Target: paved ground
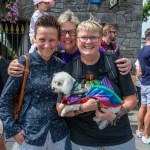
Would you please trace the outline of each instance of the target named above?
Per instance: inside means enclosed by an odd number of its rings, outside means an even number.
[[[137,112],[138,112],[136,108],[135,110],[134,110],[129,113],[129,117],[131,126],[133,133],[134,134],[137,128]],[[150,145],[148,145],[142,144],[141,139],[139,138],[135,138],[136,145],[136,149],[139,150],[150,150]]]
[[[137,109],[134,110],[129,113],[129,117],[133,133],[135,133],[135,131],[137,128]],[[136,146],[137,150],[150,150],[150,145],[146,145],[141,143],[141,139],[136,138],[135,140],[136,142]],[[16,150],[16,143],[12,140],[14,139],[8,139],[6,142],[7,150]]]

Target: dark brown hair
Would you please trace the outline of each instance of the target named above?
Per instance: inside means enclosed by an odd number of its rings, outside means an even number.
[[[150,40],[150,28],[148,28],[145,32],[145,34],[146,40]]]
[[[37,32],[38,27],[52,27],[57,29],[58,33],[58,37],[59,37],[60,31],[60,27],[58,23],[56,18],[50,15],[44,15],[39,18],[38,19],[35,24],[35,37]]]

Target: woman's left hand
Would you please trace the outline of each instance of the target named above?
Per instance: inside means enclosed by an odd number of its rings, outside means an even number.
[[[129,73],[132,67],[131,61],[129,59],[125,58],[122,58],[118,59],[114,62],[117,63],[117,66],[120,72],[120,74],[125,75]]]
[[[20,145],[23,144],[24,140],[24,131],[22,129],[19,133],[14,136],[15,141]]]
[[[101,120],[107,120],[112,122],[116,117],[117,116],[108,110],[104,108],[101,108],[101,111],[96,111],[95,115],[97,115],[95,116]]]

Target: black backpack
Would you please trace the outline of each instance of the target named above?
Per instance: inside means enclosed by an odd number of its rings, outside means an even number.
[[[114,55],[110,53],[104,53],[104,64],[107,71],[107,74],[108,76],[111,80],[112,81],[115,83],[119,82],[118,81],[118,71],[116,66],[114,62]],[[82,76],[82,64],[80,59],[75,60],[77,61],[73,61],[73,68],[74,68],[73,72],[72,76],[73,74],[73,77],[77,77],[77,78]]]

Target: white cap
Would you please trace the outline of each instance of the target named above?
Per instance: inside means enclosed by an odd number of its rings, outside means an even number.
[[[53,0],[33,0],[34,4],[35,5],[36,5],[41,2],[49,2]]]

